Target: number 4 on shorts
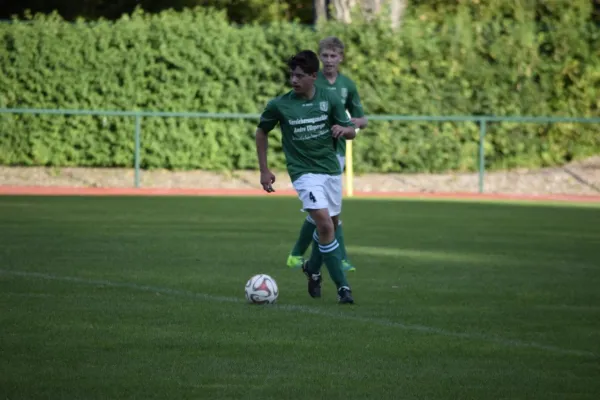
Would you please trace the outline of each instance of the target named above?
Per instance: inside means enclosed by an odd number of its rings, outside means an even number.
[[[309,191],[309,199],[314,203],[316,203],[316,199],[311,191],[310,193]]]

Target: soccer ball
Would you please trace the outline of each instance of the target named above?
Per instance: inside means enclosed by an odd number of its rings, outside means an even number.
[[[264,274],[259,274],[250,278],[247,282],[245,288],[245,295],[248,302],[255,304],[268,304],[273,303],[277,300],[279,292],[278,287],[274,279],[268,275]]]

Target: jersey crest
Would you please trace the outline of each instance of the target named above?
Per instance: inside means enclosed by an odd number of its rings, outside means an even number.
[[[329,103],[327,101],[323,101],[319,103],[320,110],[324,112],[326,112],[328,111],[328,107]]]
[[[345,102],[346,97],[347,99],[348,93],[348,89],[346,88],[341,88],[341,95]]]

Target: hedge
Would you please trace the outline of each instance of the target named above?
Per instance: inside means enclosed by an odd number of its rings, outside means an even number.
[[[598,116],[600,107],[600,35],[590,19],[590,3],[582,0],[523,7],[517,2],[492,2],[486,6],[463,2],[451,13],[444,14],[417,8],[409,9],[400,31],[392,32],[383,21],[353,23],[348,26],[330,22],[316,29],[290,24],[231,26],[224,13],[202,8],[180,12],[167,11],[152,15],[138,12],[115,21],[67,23],[55,15],[36,15],[29,20],[0,24],[0,107],[109,110],[184,111],[258,113],[269,99],[288,90],[284,60],[298,50],[315,47],[320,37],[332,34],[342,37],[348,48],[343,70],[357,82],[367,114],[436,115]],[[0,119],[0,164],[14,165],[123,167],[133,165],[133,117],[114,117],[1,114]],[[354,143],[357,172],[404,172],[471,171],[477,167],[479,127],[474,123],[373,121]],[[142,168],[227,170],[257,168],[253,135],[256,120],[240,120],[147,117],[142,120]],[[490,123],[485,148],[488,169],[558,165],[600,152],[600,127],[596,124],[526,124]],[[271,164],[278,169],[284,166],[279,140],[271,140]]]

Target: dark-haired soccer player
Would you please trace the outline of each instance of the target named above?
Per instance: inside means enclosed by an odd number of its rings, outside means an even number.
[[[305,50],[297,54],[288,61],[290,80],[293,90],[269,101],[261,115],[256,132],[256,144],[260,170],[260,182],[266,192],[274,192],[275,175],[269,170],[267,160],[268,133],[279,123],[282,133],[282,142],[288,172],[303,207],[315,222],[314,243],[310,259],[303,263],[302,268],[308,279],[308,292],[313,297],[321,297],[321,266],[324,262],[337,289],[338,301],[343,304],[353,303],[352,293],[342,268],[342,251],[335,236],[342,204],[341,168],[336,154],[336,144],[339,139],[353,139],[356,134],[354,125],[348,116],[339,96],[315,85],[319,68],[319,58],[313,51]]]

